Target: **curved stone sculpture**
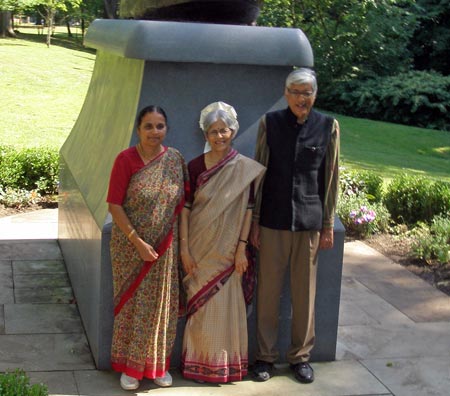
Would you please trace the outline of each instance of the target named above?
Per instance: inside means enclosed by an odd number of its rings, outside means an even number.
[[[120,4],[119,18],[128,19],[140,19],[170,21],[176,21],[199,22],[229,24],[246,25],[250,25],[254,24],[259,14],[261,0],[155,0],[122,0]]]

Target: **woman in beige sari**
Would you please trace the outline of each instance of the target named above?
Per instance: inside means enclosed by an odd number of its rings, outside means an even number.
[[[230,146],[238,128],[236,113],[232,107],[222,102],[216,102],[206,107],[201,114],[200,125],[212,150],[191,161],[188,166],[190,177],[190,194],[181,215],[180,234],[181,255],[185,276],[183,284],[187,294],[187,319],[183,341],[182,360],[182,372],[185,377],[201,382],[222,383],[241,380],[247,373],[248,361],[248,345],[246,308],[242,285],[242,276],[247,269],[246,248],[250,226],[254,192],[266,168],[256,162],[240,154]]]
[[[111,354],[112,369],[121,373],[120,384],[124,390],[136,390],[139,386],[139,381],[144,377],[151,379],[159,386],[171,386],[172,379],[169,373],[170,357],[175,338],[179,303],[178,258],[178,216],[184,204],[185,188],[187,184],[187,170],[181,154],[176,150],[162,145],[167,131],[166,115],[160,107],[148,106],[141,111],[137,119],[139,143],[121,152],[116,158],[111,175],[107,201],[113,220],[110,248],[113,274],[114,298],[114,324]]]

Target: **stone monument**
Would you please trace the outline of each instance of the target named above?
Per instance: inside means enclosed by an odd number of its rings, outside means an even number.
[[[109,369],[113,318],[112,297],[112,278],[109,248],[111,221],[105,202],[111,167],[116,156],[121,150],[137,143],[135,128],[135,117],[140,108],[150,104],[160,105],[166,110],[169,120],[169,130],[165,143],[180,150],[187,161],[202,153],[204,140],[198,126],[199,111],[207,104],[221,100],[233,105],[238,113],[240,129],[234,145],[243,155],[253,156],[259,118],[266,112],[286,106],[283,96],[285,78],[294,66],[313,67],[313,56],[311,46],[301,30],[219,24],[145,20],[96,20],[89,27],[84,44],[98,51],[89,89],[83,107],[71,133],[61,149],[60,199],[59,210],[59,240],[95,362],[99,369]],[[320,254],[317,292],[316,347],[311,357],[315,360],[334,360],[335,356],[343,247],[343,228],[338,220],[335,231],[335,249]],[[288,341],[290,306],[287,294],[283,299],[281,350],[286,350]],[[179,362],[183,321],[180,320],[178,338],[172,359],[173,365]],[[254,312],[249,316],[249,333],[254,334]],[[251,360],[255,347],[254,337],[250,336],[249,348]],[[123,13],[128,4],[141,2],[122,1]],[[146,16],[154,11],[145,9]]]

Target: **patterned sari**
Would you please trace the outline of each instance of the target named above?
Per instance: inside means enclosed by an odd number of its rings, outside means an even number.
[[[123,207],[139,236],[155,248],[159,255],[158,259],[152,262],[144,262],[125,234],[113,223],[110,247],[113,272],[114,298],[114,327],[111,354],[112,368],[138,379],[145,377],[152,379],[162,376],[169,368],[171,353],[175,339],[179,301],[178,256],[178,238],[177,217],[184,203],[184,186],[187,181],[187,173],[184,161],[177,150],[169,148],[131,177]]]
[[[242,286],[242,277],[234,269],[234,258],[249,199],[250,184],[254,181],[258,182],[264,171],[264,167],[252,160],[232,150],[225,159],[199,176],[197,180],[197,187],[189,219],[189,250],[198,266],[197,270],[182,280],[187,294],[187,321],[183,340],[182,369],[184,377],[210,382],[221,383],[240,380],[247,374],[248,360],[248,349],[246,308]]]

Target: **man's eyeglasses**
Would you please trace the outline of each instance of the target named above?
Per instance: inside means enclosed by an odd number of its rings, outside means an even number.
[[[227,128],[222,128],[224,129],[216,130],[212,130],[207,132],[208,136],[214,137],[218,137],[220,133],[221,136],[226,136],[230,134],[231,133],[231,129]]]
[[[296,90],[292,90],[289,88],[287,88],[288,93],[292,96],[298,99],[299,98],[309,99],[313,97],[314,95],[315,94],[311,91],[309,91],[301,92]]]

